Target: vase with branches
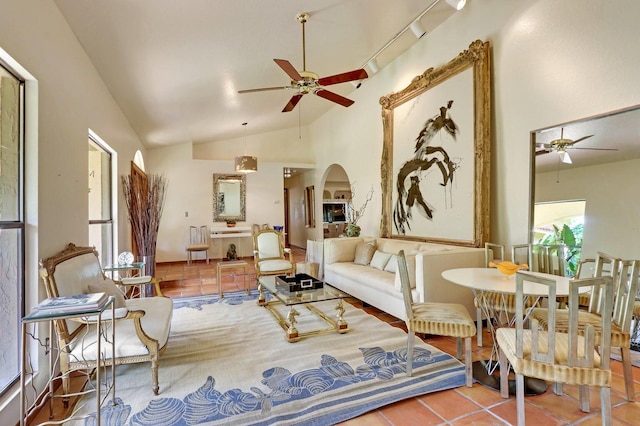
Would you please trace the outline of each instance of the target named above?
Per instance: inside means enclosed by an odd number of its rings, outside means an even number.
[[[347,224],[346,227],[346,235],[349,237],[356,237],[360,235],[361,228],[357,223],[359,219],[363,216],[369,202],[373,197],[374,190],[373,185],[367,193],[364,201],[357,210],[353,205],[353,199],[355,195],[355,184],[351,184],[351,197],[348,202],[345,209],[345,216]]]
[[[143,257],[147,260],[145,266],[147,275],[155,276],[155,258],[157,238],[160,221],[164,205],[167,186],[166,178],[161,175],[151,175],[147,176],[136,174],[132,175],[125,175],[121,177],[125,202],[127,208],[129,221],[131,225],[134,249],[139,257]]]

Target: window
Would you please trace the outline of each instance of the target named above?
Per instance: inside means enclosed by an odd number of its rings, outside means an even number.
[[[565,275],[572,277],[575,275],[581,256],[584,219],[586,204],[586,200],[571,200],[567,201],[559,201],[540,203],[534,204],[534,216],[533,243],[544,245],[567,245],[567,250],[565,256],[566,268]]]
[[[23,116],[23,100],[24,82],[19,79],[0,63],[0,272],[0,327],[2,334],[0,341],[0,394],[4,393],[10,386],[18,380],[20,373],[20,319],[23,315],[24,273],[24,207]]]
[[[97,249],[103,266],[113,263],[114,255],[114,231],[115,227],[113,209],[114,204],[113,197],[113,178],[114,174],[113,167],[115,154],[108,145],[97,136],[94,132],[90,131],[88,143],[88,162],[89,168],[88,172],[89,210],[89,243]]]

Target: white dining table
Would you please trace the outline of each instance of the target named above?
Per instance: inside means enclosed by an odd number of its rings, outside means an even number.
[[[443,271],[441,275],[445,280],[471,289],[487,321],[487,326],[492,336],[493,344],[491,354],[488,360],[475,361],[473,370],[474,378],[486,386],[499,390],[499,377],[496,377],[498,364],[498,347],[495,335],[497,328],[514,325],[515,317],[507,311],[507,297],[514,297],[516,293],[515,274],[507,276],[495,268],[457,268]],[[525,280],[523,288],[523,295],[534,299],[529,301],[529,306],[534,305],[542,298],[548,296],[548,287]],[[556,296],[567,296],[569,292],[569,285],[571,278],[544,273],[525,271],[530,274],[556,280]],[[533,395],[546,391],[546,383],[537,380],[529,379],[526,385],[526,394]],[[495,304],[495,296],[489,296],[490,292],[501,296],[501,303]]]

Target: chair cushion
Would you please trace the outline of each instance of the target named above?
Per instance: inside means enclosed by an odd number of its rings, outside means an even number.
[[[281,259],[277,259],[275,260],[267,260],[258,262],[258,267],[261,273],[264,273],[287,270],[293,268],[293,265],[289,261]]]
[[[596,370],[592,368],[570,367],[568,363],[568,335],[564,333],[556,333],[555,343],[556,347],[555,359],[556,367],[544,362],[531,360],[532,341],[531,330],[523,330],[523,358],[519,359],[516,355],[516,329],[503,327],[498,329],[496,333],[496,338],[499,346],[509,361],[512,367],[517,373],[550,381],[572,384],[580,383],[592,386],[609,386],[611,381],[611,370]],[[542,331],[539,334],[539,353],[547,352],[547,340],[546,332]],[[578,356],[584,356],[584,340],[582,336],[578,336]],[[601,360],[596,350],[594,353],[594,366],[598,368]]]
[[[186,250],[191,251],[202,251],[210,249],[208,244],[192,244],[194,245],[189,245],[186,249]]]
[[[413,303],[412,308],[414,318],[408,322],[409,329],[415,332],[445,336],[458,337],[464,338],[476,335],[476,327],[474,322],[464,305],[459,304],[439,303],[426,303]]]
[[[366,266],[369,265],[376,250],[376,244],[374,239],[370,241],[363,241],[359,242],[356,246],[354,262],[356,264],[362,265]]]

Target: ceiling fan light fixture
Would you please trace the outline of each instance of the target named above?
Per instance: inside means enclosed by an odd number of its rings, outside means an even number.
[[[418,39],[422,38],[427,32],[422,26],[419,21],[415,21],[410,24],[410,28],[415,37]]]
[[[572,160],[571,159],[568,152],[564,151],[562,152],[560,152],[561,157],[561,161],[566,164],[572,164]]]
[[[242,173],[250,173],[257,172],[258,168],[257,157],[246,155],[246,143],[247,139],[246,132],[246,127],[248,123],[246,122],[242,124],[245,129],[245,155],[235,157],[235,171]]]
[[[446,0],[446,3],[457,10],[461,10],[465,7],[466,3],[466,0]]]

